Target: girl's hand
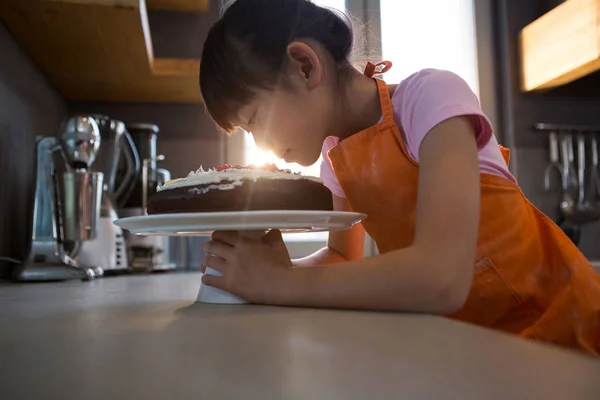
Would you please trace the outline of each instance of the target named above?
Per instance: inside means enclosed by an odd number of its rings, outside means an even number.
[[[213,233],[212,240],[205,244],[204,249],[206,254],[203,260],[202,271],[208,266],[224,275],[222,276],[204,275],[202,279],[203,284],[221,289],[241,297],[253,303],[273,304],[277,302],[278,295],[284,288],[285,277],[291,270],[292,264],[286,247],[279,230],[272,230],[259,239],[255,240],[242,236],[238,232],[228,231],[218,231]]]

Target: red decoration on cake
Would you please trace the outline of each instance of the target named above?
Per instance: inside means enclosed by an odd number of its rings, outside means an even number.
[[[228,164],[223,164],[225,165],[222,165],[215,167],[216,171],[224,171],[231,168],[232,167]]]

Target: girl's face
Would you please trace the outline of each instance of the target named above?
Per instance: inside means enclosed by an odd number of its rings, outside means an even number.
[[[296,162],[304,166],[312,165],[319,159],[324,138],[335,133],[335,113],[334,94],[329,85],[323,83],[323,69],[318,56],[308,45],[295,41],[288,49],[291,68],[285,78],[285,83],[272,90],[259,90],[252,102],[240,109],[237,124],[243,129],[252,133],[258,146],[266,150],[272,150],[276,156],[288,162]]]
[[[282,158],[287,162],[296,162],[301,165],[308,166],[314,164],[319,157],[323,141],[331,131],[329,125],[332,118],[332,110],[326,96],[313,96],[309,93],[299,93],[293,90],[280,88],[273,91],[261,91],[252,102],[242,109],[239,117],[245,122],[241,126],[252,134],[258,146],[263,149],[272,151],[278,158]]]

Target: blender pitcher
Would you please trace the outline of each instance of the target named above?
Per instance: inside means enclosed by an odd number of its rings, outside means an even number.
[[[97,225],[100,215],[100,204],[102,192],[103,174],[84,170],[76,170],[55,175],[56,199],[57,226],[58,231],[57,240],[62,244],[65,255],[71,258],[76,257],[82,242],[94,239],[98,233]]]

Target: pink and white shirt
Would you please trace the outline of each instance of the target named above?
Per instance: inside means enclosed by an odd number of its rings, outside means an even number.
[[[395,122],[403,129],[406,148],[410,156],[418,163],[419,159],[419,148],[424,138],[432,128],[447,119],[459,116],[469,116],[476,133],[480,172],[504,177],[516,183],[516,179],[510,173],[499,148],[491,124],[482,111],[477,97],[464,80],[456,74],[448,71],[432,69],[424,69],[403,80],[396,89],[391,99]],[[344,193],[340,186],[328,157],[328,151],[339,143],[340,139],[336,137],[329,137],[324,141],[322,149],[323,159],[320,174],[326,187],[330,189],[334,195],[344,198]]]

